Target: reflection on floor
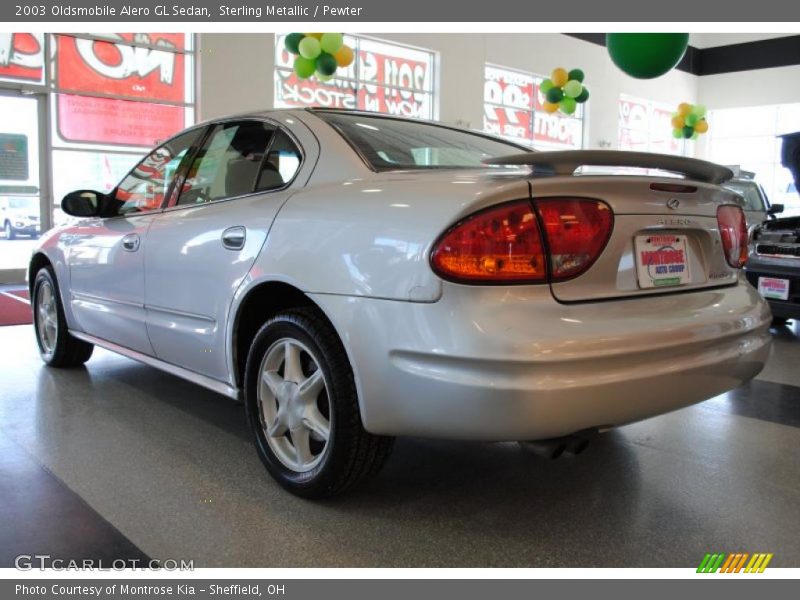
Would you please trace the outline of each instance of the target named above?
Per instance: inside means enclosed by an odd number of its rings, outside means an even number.
[[[376,480],[347,497],[315,503],[292,498],[268,478],[251,447],[241,407],[226,399],[155,370],[99,350],[84,370],[52,370],[40,367],[30,327],[0,328],[0,492],[5,500],[0,505],[0,566],[12,566],[14,555],[48,550],[65,555],[192,559],[200,566],[695,566],[707,551],[774,552],[773,566],[800,566],[800,368],[798,329],[775,329],[776,352],[760,378],[747,386],[702,404],[611,432],[579,456],[550,461],[525,452],[515,444],[454,443],[412,439],[400,440],[388,466]],[[60,525],[48,537],[42,532],[53,521]]]

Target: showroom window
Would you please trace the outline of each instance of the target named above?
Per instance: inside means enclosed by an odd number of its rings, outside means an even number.
[[[583,147],[584,107],[579,105],[574,115],[570,116],[559,113],[548,114],[543,109],[544,98],[539,92],[539,84],[544,80],[542,76],[487,64],[485,68],[484,91],[484,121],[483,130],[488,133],[541,150],[578,149]]]
[[[20,234],[6,232],[0,249],[0,271],[21,269],[27,262],[35,238],[50,225],[66,223],[68,219],[60,210],[60,200],[67,192],[83,188],[110,191],[150,148],[172,136],[195,120],[194,36],[182,33],[113,33],[89,34],[0,33],[0,166],[0,200],[11,196],[31,206],[19,223]]]
[[[800,103],[791,104],[711,110],[708,117],[709,125],[707,158],[712,161],[727,165],[738,165],[743,169],[755,173],[755,178],[763,187],[771,203],[783,203],[786,207],[785,215],[800,215],[800,196],[795,189],[790,171],[782,166],[780,158],[781,150],[780,134],[800,131]]]
[[[675,109],[666,104],[625,95],[621,95],[619,101],[619,115],[618,142],[620,150],[653,152],[677,155],[685,155],[687,151],[687,141],[675,139],[672,135],[671,117]]]
[[[356,60],[348,68],[337,71],[337,77],[327,82],[322,82],[315,78],[301,80],[293,72],[293,56],[285,48],[285,35],[275,35],[276,61],[274,73],[275,97],[275,108],[289,108],[315,106],[373,111],[393,115],[432,120],[437,118],[437,100],[435,90],[436,54],[431,51],[360,36],[345,36],[345,43],[354,49]]]

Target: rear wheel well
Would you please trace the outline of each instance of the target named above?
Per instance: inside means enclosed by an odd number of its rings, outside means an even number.
[[[248,353],[253,340],[258,331],[265,322],[279,312],[287,309],[305,307],[319,308],[305,293],[291,285],[280,282],[268,282],[260,285],[250,291],[239,307],[234,324],[234,333],[232,345],[233,357],[233,362],[236,368],[235,381],[238,388],[242,386]]]
[[[48,258],[43,253],[36,253],[31,260],[28,271],[28,284],[30,297],[33,298],[33,291],[36,275],[41,268],[46,267],[52,267],[52,265]]]

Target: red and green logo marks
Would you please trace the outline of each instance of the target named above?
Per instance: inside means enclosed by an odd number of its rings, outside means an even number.
[[[730,554],[720,553],[707,553],[702,560],[696,572],[701,573],[763,573],[766,568],[773,557],[773,553],[734,553]]]

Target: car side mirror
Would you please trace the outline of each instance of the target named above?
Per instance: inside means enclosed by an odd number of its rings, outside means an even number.
[[[767,212],[767,214],[772,215],[780,214],[784,211],[785,205],[776,203],[777,204],[772,204]]]
[[[91,190],[78,190],[68,194],[62,199],[61,206],[62,211],[70,216],[79,217],[88,217],[99,216],[101,208],[101,199],[105,197],[103,193]]]

